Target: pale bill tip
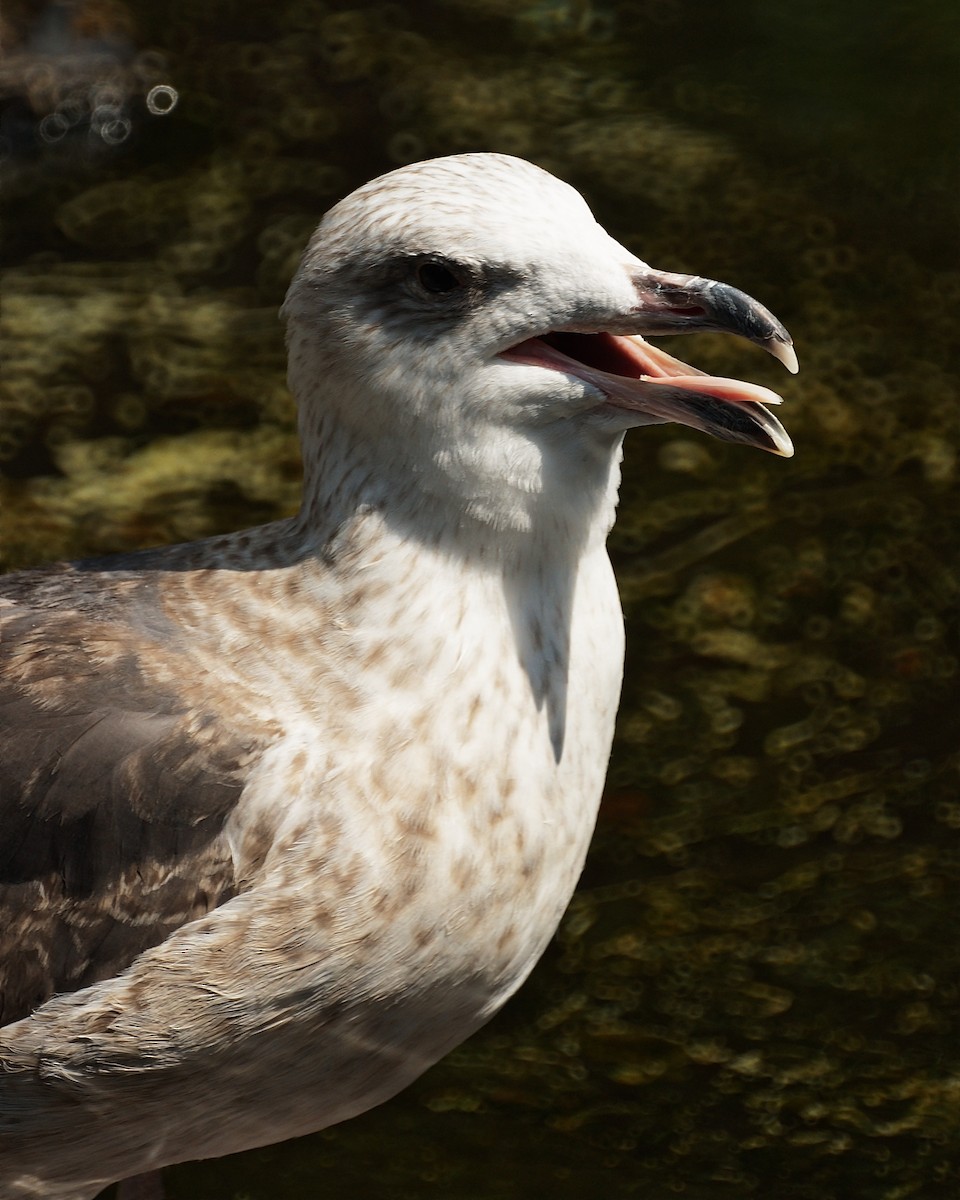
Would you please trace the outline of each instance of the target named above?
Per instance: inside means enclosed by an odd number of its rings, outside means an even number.
[[[773,453],[786,458],[794,457],[795,449],[791,439],[781,425],[777,429],[768,431],[774,444],[772,450]]]
[[[770,353],[781,361],[788,371],[792,374],[796,374],[799,369],[798,357],[792,344],[772,339],[769,343],[768,348]]]
[[[776,452],[780,456],[786,458],[793,458],[795,451],[793,443],[788,439],[786,442],[778,446]]]

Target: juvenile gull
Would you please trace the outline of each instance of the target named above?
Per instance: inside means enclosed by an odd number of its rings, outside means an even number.
[[[8,576],[2,586],[6,619],[2,720],[0,1088],[0,1196],[86,1200],[112,1181],[188,1159],[221,1155],[314,1131],[386,1100],[492,1016],[526,977],[553,933],[578,879],[593,828],[611,743],[623,663],[622,615],[604,543],[614,518],[622,436],[629,427],[671,421],[788,456],[790,439],[762,403],[778,400],[765,388],[697,373],[638,335],[721,329],[747,337],[797,369],[788,333],[761,305],[727,285],[654,271],[606,235],[576,191],[521,159],[476,153],[407,166],[365,185],[325,215],[286,297],[290,386],[298,402],[305,472],[303,507],[294,519],[205,541]]]

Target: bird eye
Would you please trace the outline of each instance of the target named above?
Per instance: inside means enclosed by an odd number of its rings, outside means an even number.
[[[441,263],[433,262],[419,264],[416,271],[418,283],[427,292],[433,294],[440,294],[450,292],[462,287],[462,281],[448,268]]]

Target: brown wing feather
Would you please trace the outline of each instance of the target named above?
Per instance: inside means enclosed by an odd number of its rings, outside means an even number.
[[[176,629],[166,629],[151,573],[67,570],[9,575],[0,588],[7,601],[0,696],[0,1025],[19,1018],[55,992],[74,989],[117,973],[179,926],[231,897],[234,886],[232,860],[219,835],[265,739],[232,731],[211,706],[205,711],[148,680],[142,667],[143,653],[182,656]]]

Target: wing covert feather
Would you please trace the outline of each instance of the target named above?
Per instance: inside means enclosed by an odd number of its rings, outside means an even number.
[[[0,695],[0,1025],[19,1018],[54,993],[83,986],[123,970],[143,950],[162,941],[174,929],[234,895],[233,863],[221,832],[266,741],[262,730],[238,732],[217,710],[214,689],[206,706],[188,702],[171,686],[158,686],[143,665],[155,656],[187,659],[155,596],[155,578],[130,572],[74,572],[63,569],[12,575],[3,580],[3,668]]]

